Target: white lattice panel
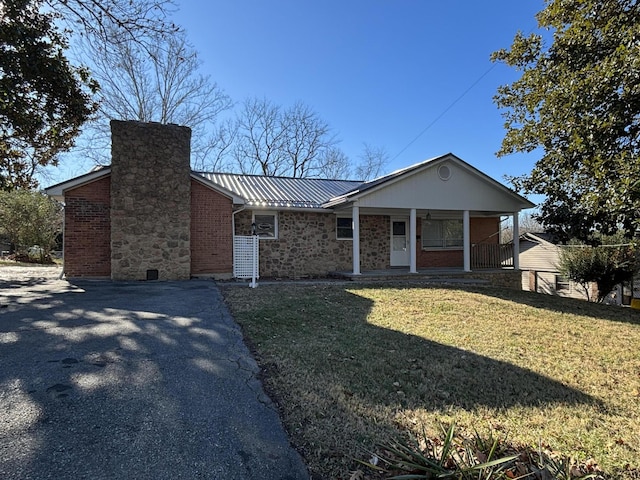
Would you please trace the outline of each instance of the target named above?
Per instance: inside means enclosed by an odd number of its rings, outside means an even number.
[[[259,237],[255,236],[234,236],[234,277],[239,278],[259,278]]]

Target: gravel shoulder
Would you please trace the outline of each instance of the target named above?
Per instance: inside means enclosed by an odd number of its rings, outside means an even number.
[[[0,265],[0,281],[10,282],[14,281],[18,282],[22,282],[44,280],[59,280],[62,273],[62,266],[10,266]]]

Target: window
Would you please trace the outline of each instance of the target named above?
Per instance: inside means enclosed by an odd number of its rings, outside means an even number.
[[[255,223],[256,233],[260,238],[269,239],[274,239],[278,238],[277,219],[277,214],[274,212],[262,212],[258,213],[254,213],[253,223]]]
[[[422,249],[435,249],[458,248],[463,247],[463,225],[462,220],[455,219],[449,220],[423,220],[422,227]]]
[[[337,239],[349,240],[353,239],[353,229],[352,218],[346,217],[336,217],[336,235]]]
[[[556,291],[567,290],[571,289],[570,288],[570,282],[568,277],[560,275],[556,275],[555,278],[555,283],[556,283],[555,287]]]

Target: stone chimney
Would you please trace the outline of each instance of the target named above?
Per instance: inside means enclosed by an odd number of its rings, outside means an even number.
[[[111,207],[111,279],[116,280],[181,280],[190,278],[190,146],[191,130],[184,126],[112,120]]]

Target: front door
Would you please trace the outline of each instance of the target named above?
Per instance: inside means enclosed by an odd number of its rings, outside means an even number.
[[[400,218],[391,218],[391,253],[390,264],[392,267],[397,266],[408,266],[410,262],[409,242],[408,231],[408,219]]]

